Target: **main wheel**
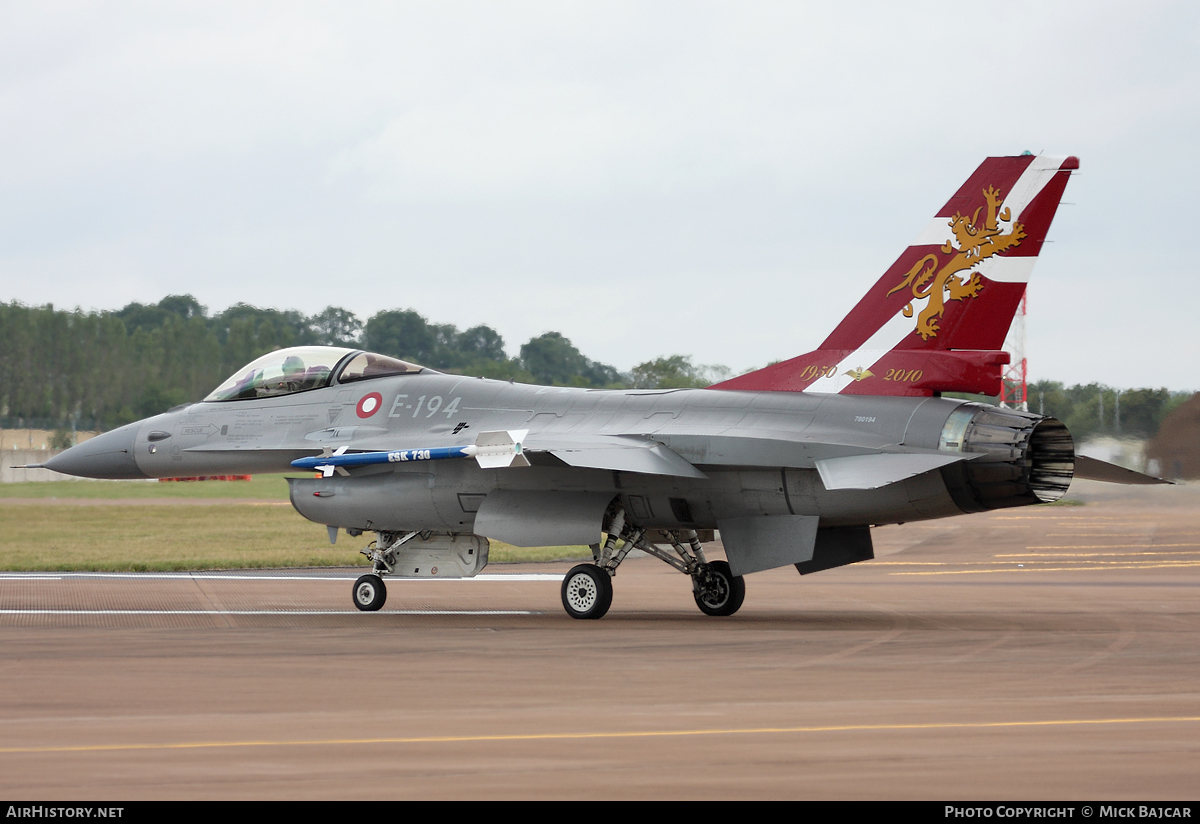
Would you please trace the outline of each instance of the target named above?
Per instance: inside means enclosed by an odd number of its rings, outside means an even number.
[[[361,611],[377,611],[383,606],[386,600],[386,590],[382,578],[374,574],[367,574],[358,578],[354,585],[353,592],[354,605]]]
[[[581,564],[571,569],[564,578],[561,590],[562,603],[568,615],[577,619],[598,619],[604,616],[611,605],[613,590],[611,578],[607,572],[594,564]]]
[[[728,563],[724,561],[714,561],[705,566],[697,575],[696,580],[697,586],[694,593],[695,600],[701,611],[710,616],[730,616],[737,612],[743,603],[745,596],[744,576],[734,576]]]

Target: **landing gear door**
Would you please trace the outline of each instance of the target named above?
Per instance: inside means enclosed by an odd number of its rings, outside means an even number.
[[[472,578],[485,567],[488,559],[489,540],[475,535],[430,534],[424,537],[418,536],[408,541],[395,550],[394,576],[413,578]]]
[[[806,562],[812,560],[818,526],[819,516],[750,516],[719,520],[718,528],[733,575],[738,576],[788,565]]]

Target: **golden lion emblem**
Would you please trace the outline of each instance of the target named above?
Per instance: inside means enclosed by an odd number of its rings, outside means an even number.
[[[915,330],[925,341],[939,333],[938,319],[945,313],[945,299],[960,301],[978,295],[983,285],[979,274],[968,270],[998,253],[1017,246],[1026,235],[1022,224],[1014,222],[1011,233],[1003,234],[997,220],[1010,221],[1010,209],[999,211],[1002,201],[1001,193],[992,186],[982,192],[987,202],[987,217],[982,227],[977,223],[982,207],[978,208],[970,219],[957,212],[949,223],[955,239],[943,244],[940,251],[945,254],[957,253],[938,270],[939,258],[934,254],[925,255],[906,275],[901,283],[888,292],[888,296],[903,289],[910,288],[914,299],[930,299],[918,317]],[[903,310],[904,317],[913,317],[913,305],[910,301]]]

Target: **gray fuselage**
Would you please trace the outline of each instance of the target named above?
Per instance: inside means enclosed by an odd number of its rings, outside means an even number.
[[[470,459],[361,467],[349,474],[293,481],[292,500],[304,516],[331,526],[382,531],[472,532],[479,505],[495,491],[584,492],[619,497],[629,521],[647,529],[715,529],[726,520],[758,516],[817,516],[822,528],[871,525],[935,518],[1002,505],[1037,502],[1037,496],[1017,494],[1011,502],[991,504],[981,500],[960,465],[937,469],[872,488],[826,489],[816,468],[819,460],[859,455],[937,451],[977,451],[964,438],[947,446],[945,431],[951,417],[965,402],[951,399],[702,390],[598,390],[533,386],[428,372],[366,380],[277,397],[197,403],[107,433],[53,458],[50,469],[96,477],[166,477],[290,471],[290,461],[344,446],[352,451],[411,449],[471,444],[479,432],[528,429],[524,450],[533,466],[483,470]],[[696,468],[692,475],[669,474],[630,460],[657,443]],[[1018,437],[990,444],[984,463],[1021,465],[1029,446]],[[969,404],[966,408],[1014,419],[998,428],[1016,431],[1037,417]]]

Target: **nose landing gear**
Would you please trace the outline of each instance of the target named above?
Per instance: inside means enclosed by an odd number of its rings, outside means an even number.
[[[352,592],[352,597],[355,607],[363,611],[377,611],[382,608],[386,600],[387,595],[382,576],[393,572],[396,564],[396,550],[419,535],[416,531],[405,534],[380,533],[379,539],[360,552],[372,561],[373,571],[356,579]]]

